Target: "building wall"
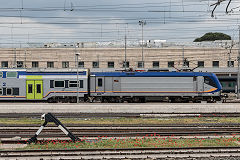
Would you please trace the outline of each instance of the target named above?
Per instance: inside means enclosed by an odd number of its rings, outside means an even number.
[[[69,62],[69,67],[74,69],[75,65],[76,53],[80,53],[79,61],[84,61],[84,68],[92,68],[92,61],[99,61],[99,68],[108,68],[108,62],[113,61],[116,68],[122,68],[125,52],[124,48],[77,48],[76,50],[73,48],[23,48],[11,49],[2,48],[0,51],[0,62],[8,61],[8,67],[10,68],[15,66],[15,61],[22,61],[27,68],[32,68],[32,62],[35,61],[39,63],[39,68],[47,68],[47,62],[54,62],[54,68],[62,68],[62,62],[65,61]],[[189,62],[189,67],[192,68],[196,67],[199,61],[204,61],[206,67],[212,67],[212,61],[219,61],[219,67],[227,67],[227,62],[229,58],[229,50],[222,48],[184,48],[184,56]],[[153,61],[159,61],[160,68],[168,68],[168,61],[174,61],[175,67],[179,68],[182,67],[183,55],[183,48],[144,48],[144,58],[145,68],[152,68]],[[128,48],[127,51],[127,60],[130,64],[129,68],[137,68],[138,61],[142,61],[142,52],[141,48]],[[238,52],[237,48],[233,48],[231,55],[231,61],[234,61],[234,67],[237,67],[237,56]]]

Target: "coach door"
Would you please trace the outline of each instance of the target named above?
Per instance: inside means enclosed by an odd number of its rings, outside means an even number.
[[[96,77],[96,92],[104,92],[105,91],[104,86],[104,77]]]
[[[27,80],[26,83],[26,89],[27,99],[42,99],[43,97],[43,84],[42,80]]]

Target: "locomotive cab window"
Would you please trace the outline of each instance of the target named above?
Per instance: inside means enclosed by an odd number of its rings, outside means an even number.
[[[98,81],[98,87],[102,87],[102,78],[99,78]]]
[[[62,88],[63,87],[64,89],[64,81],[55,81],[55,87],[60,88]]]
[[[208,84],[209,85],[217,88],[217,85],[216,84],[210,77],[204,76],[204,83]]]

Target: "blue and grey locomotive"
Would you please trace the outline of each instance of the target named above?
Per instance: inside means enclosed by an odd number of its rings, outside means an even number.
[[[78,96],[80,101],[101,102],[122,102],[126,101],[131,102],[143,102],[155,100],[167,100],[171,102],[184,102],[191,101],[196,102],[201,100],[212,102],[221,100],[221,90],[222,88],[220,83],[216,76],[212,73],[202,72],[123,72],[119,71],[113,72],[91,72],[87,69],[9,69],[2,69],[0,72],[0,100],[27,100],[31,101],[40,100],[46,100],[49,102],[76,102]]]

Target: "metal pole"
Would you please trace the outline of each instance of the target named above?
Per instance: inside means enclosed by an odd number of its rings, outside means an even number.
[[[184,54],[184,47],[183,45],[182,52],[183,63],[182,65],[183,69],[185,67],[185,63]]]
[[[78,73],[79,75],[78,68],[78,58],[79,54],[77,53],[76,52],[77,65],[77,105],[79,102],[79,92],[78,94],[79,86],[79,82]]]
[[[240,88],[239,90],[240,86],[240,25],[239,27],[239,42],[238,46],[239,44],[238,55],[237,59],[238,61],[238,69],[237,84],[237,97],[239,100],[240,96]]]
[[[144,69],[144,64],[143,51],[143,20],[141,24],[142,26],[142,66]]]
[[[125,70],[126,72],[126,50],[127,46],[126,45],[127,45],[126,42],[127,44],[126,39],[127,39],[125,34],[125,57],[124,64]]]

